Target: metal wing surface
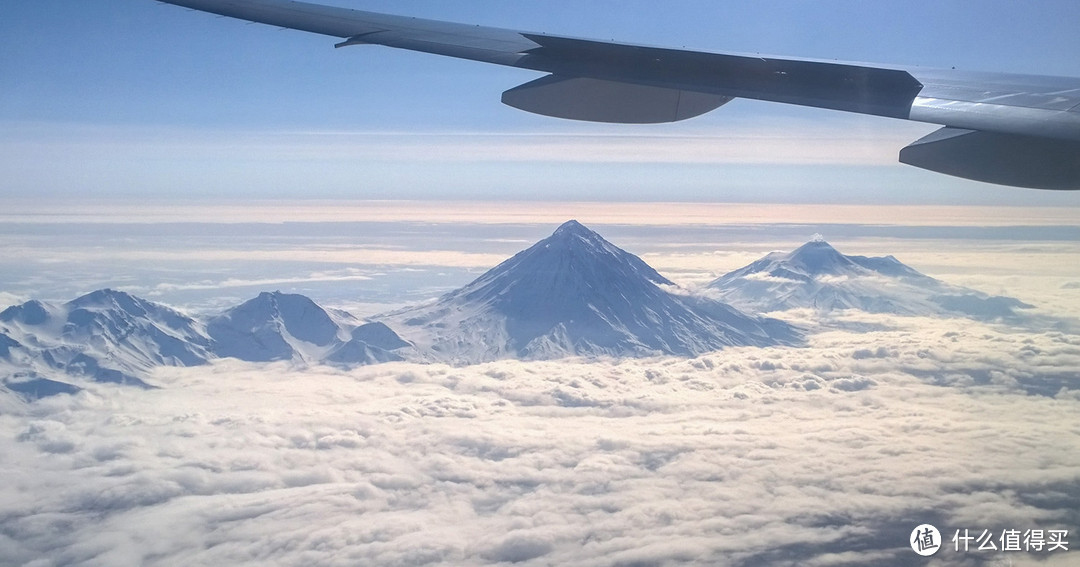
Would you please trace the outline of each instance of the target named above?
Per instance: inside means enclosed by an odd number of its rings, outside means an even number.
[[[166,3],[240,19],[340,38],[335,46],[380,45],[545,72],[545,76],[502,93],[503,102],[521,110],[567,119],[619,123],[659,123],[679,121],[707,113],[738,97],[940,124],[943,128],[901,150],[900,162],[954,176],[1003,185],[1049,189],[1080,190],[1080,78],[968,72],[933,69],[907,69],[896,66],[706,52],[633,45],[391,15],[285,0],[160,0]]]

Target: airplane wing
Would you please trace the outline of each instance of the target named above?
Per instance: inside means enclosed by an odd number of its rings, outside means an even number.
[[[335,46],[380,45],[539,71],[542,77],[504,92],[501,101],[520,110],[561,118],[612,123],[662,123],[683,120],[709,112],[738,97],[940,124],[944,127],[901,150],[900,162],[941,173],[996,184],[1045,189],[1080,190],[1080,78],[1075,78],[903,68],[894,66],[714,53],[633,45],[406,17],[286,0],[159,0],[166,3],[235,18],[341,38]]]

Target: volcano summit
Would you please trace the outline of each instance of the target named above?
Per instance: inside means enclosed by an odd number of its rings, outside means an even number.
[[[744,309],[759,312],[772,312],[807,307],[823,313],[842,309],[857,309],[869,312],[924,316],[962,316],[983,320],[1010,319],[1018,316],[1016,310],[1032,307],[1014,298],[988,295],[972,289],[951,285],[926,275],[902,263],[893,256],[873,257],[844,255],[821,238],[816,238],[791,252],[774,252],[742,268],[725,274],[708,285],[718,299]]]
[[[547,238],[507,260],[460,289],[448,293],[434,303],[391,313],[381,319],[436,360],[458,363],[472,363],[503,358],[543,359],[577,355],[592,356],[642,356],[662,354],[693,356],[728,346],[785,344],[799,340],[797,331],[780,321],[751,316],[716,301],[692,297],[634,255],[619,248],[576,221],[568,221]]]

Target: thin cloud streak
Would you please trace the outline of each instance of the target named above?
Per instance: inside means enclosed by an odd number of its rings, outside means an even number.
[[[413,266],[435,266],[473,268],[493,266],[506,259],[503,255],[441,250],[426,251],[373,249],[361,247],[329,250],[314,247],[310,248],[261,250],[231,249],[198,249],[176,250],[146,249],[114,250],[84,249],[52,250],[44,259],[40,249],[24,248],[6,250],[7,257],[13,260],[20,259],[45,264],[59,264],[69,262],[115,261],[131,262],[152,261],[161,263],[168,262],[303,262],[308,263]],[[364,276],[317,274],[299,281],[358,281],[369,278]],[[232,285],[227,279],[219,283],[226,288],[241,285],[258,284],[259,280],[239,280]]]
[[[507,132],[267,131],[214,131],[168,128],[78,125],[14,124],[0,144],[6,155],[24,164],[48,161],[62,155],[71,164],[109,164],[122,155],[125,160],[208,161],[236,160],[241,163],[368,161],[441,162],[538,162],[725,164],[896,165],[896,151],[912,141],[911,128],[867,128],[854,130],[843,119],[839,125],[796,122],[792,125],[729,125],[720,133],[703,133],[700,128],[681,134],[637,128],[633,133]]]
[[[752,225],[789,223],[802,224],[813,218],[816,224],[842,223],[924,227],[937,226],[1072,226],[1080,216],[1080,207],[1019,207],[1009,206],[793,204],[650,202],[553,201],[355,200],[212,200],[196,203],[172,199],[147,199],[133,205],[130,199],[103,199],[99,200],[0,198],[0,222],[38,224],[61,223],[219,223],[224,224],[306,222],[409,222],[471,224],[558,224],[572,218],[591,225],[617,224],[686,226],[731,224]]]

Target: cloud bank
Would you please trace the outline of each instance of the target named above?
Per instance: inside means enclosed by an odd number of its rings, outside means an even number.
[[[933,522],[950,537],[953,529],[1067,529],[1080,523],[1080,444],[1075,417],[1080,405],[1080,339],[1071,334],[1011,332],[982,324],[861,315],[846,322],[867,332],[828,331],[813,336],[811,348],[730,349],[691,360],[665,358],[617,361],[501,362],[462,368],[392,364],[349,370],[224,362],[197,369],[162,369],[154,377],[161,390],[135,391],[102,386],[24,406],[7,400],[0,418],[0,465],[7,479],[0,488],[0,545],[9,564],[374,565],[907,565],[915,557],[905,541],[914,525]],[[949,547],[934,559],[939,565],[979,565],[1004,560],[999,552],[956,553]],[[1066,565],[1070,553],[1010,554],[1014,560]]]

